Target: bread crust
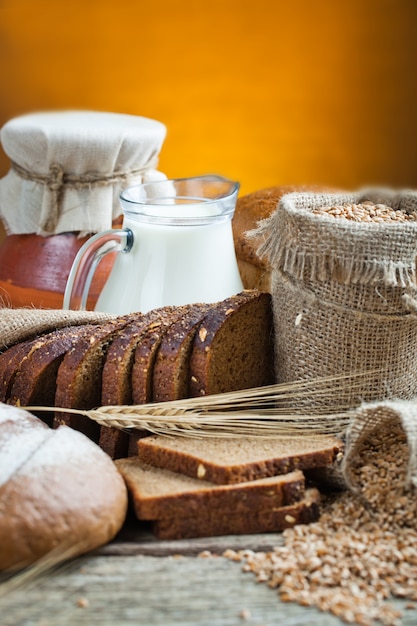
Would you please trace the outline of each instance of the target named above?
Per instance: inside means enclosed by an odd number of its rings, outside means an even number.
[[[135,315],[129,315],[118,318],[96,328],[87,336],[80,339],[66,354],[58,369],[55,402],[55,407],[86,409],[90,409],[100,405],[102,389],[102,372],[108,348],[113,339],[127,324],[135,321]],[[84,433],[94,441],[99,442],[100,428],[98,424],[84,416],[67,413],[56,412],[53,422],[54,427],[61,425],[67,425]]]
[[[189,393],[190,397],[195,397],[272,384],[274,380],[273,361],[273,324],[271,298],[270,294],[256,291],[245,291],[223,301],[209,310],[200,325],[194,339],[190,360],[190,370]]]
[[[320,495],[317,489],[312,488],[306,491],[305,498],[299,502],[278,508],[268,507],[260,509],[256,508],[249,515],[229,514],[226,510],[221,513],[217,511],[209,515],[197,513],[191,516],[157,520],[152,524],[153,531],[157,538],[166,540],[192,538],[210,536],[252,534],[271,532],[279,532],[299,524],[307,524],[318,520],[320,509]]]
[[[334,437],[306,438],[299,440],[295,438],[293,443],[278,437],[266,440],[238,437],[230,439],[214,438],[207,438],[202,446],[200,440],[188,437],[173,438],[160,435],[155,435],[139,440],[138,445],[139,458],[145,463],[218,484],[235,484],[286,473],[299,469],[304,470],[331,465],[342,448],[341,442]]]
[[[158,351],[165,335],[171,326],[187,314],[192,305],[183,305],[185,306],[174,307],[169,311],[167,316],[162,325],[158,327],[150,326],[144,334],[136,348],[133,368],[132,373],[132,392],[134,404],[141,404],[150,402],[154,399],[153,394],[153,384],[154,366]]]
[[[72,348],[79,339],[86,336],[94,330],[94,325],[81,325],[57,330],[46,334],[33,343],[33,347],[26,353],[16,369],[13,383],[10,394],[9,403],[14,404],[19,403],[23,406],[53,406],[55,401],[56,385],[56,379],[59,365],[67,352]],[[38,416],[45,421],[52,422],[52,417],[43,412]]]
[[[276,508],[299,501],[304,495],[305,480],[302,471],[295,471],[284,476],[280,476],[232,485],[218,485],[147,465],[138,458],[116,460],[116,465],[126,481],[136,515],[141,520],[170,519],[176,517],[193,516],[197,514],[210,516],[228,510],[231,514],[249,515],[257,508]]]
[[[209,309],[211,305],[197,304],[189,308],[187,312],[167,329],[163,336],[157,352],[153,369],[153,400],[157,402],[177,400],[188,397],[189,393],[190,367],[190,361],[194,338],[198,327]]]
[[[248,237],[247,233],[255,229],[261,221],[271,216],[276,209],[282,197],[289,193],[304,191],[319,191],[320,188],[312,186],[287,186],[273,186],[256,190],[238,198],[232,224],[233,233],[236,256],[240,274],[245,289],[258,289],[264,291],[271,291],[271,267],[268,259],[259,255],[258,250],[262,242],[259,237]]]
[[[106,543],[114,537],[123,524],[127,509],[127,491],[123,480],[109,457],[86,437],[80,433],[66,427],[55,430],[49,429],[39,420],[15,407],[0,405],[0,435],[7,438],[11,458],[15,459],[14,466],[0,486],[0,570],[21,568],[33,563],[53,550],[71,550],[71,556],[76,556]],[[22,432],[31,435],[37,444],[28,449]],[[0,461],[0,474],[5,475],[5,458]]]

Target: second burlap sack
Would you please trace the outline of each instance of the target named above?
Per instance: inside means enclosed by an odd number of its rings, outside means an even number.
[[[283,197],[271,217],[262,222],[255,233],[264,239],[258,254],[268,256],[272,269],[272,286],[275,334],[275,362],[277,383],[343,375],[361,375],[354,379],[338,380],[336,394],[332,383],[330,393],[306,400],[309,405],[326,409],[351,408],[367,401],[388,398],[408,399],[417,395],[417,286],[416,281],[417,221],[379,222],[353,221],[314,213],[318,208],[365,202],[382,203],[410,214],[417,212],[417,193],[410,191],[398,193],[387,190],[370,190],[349,194],[292,193]]]

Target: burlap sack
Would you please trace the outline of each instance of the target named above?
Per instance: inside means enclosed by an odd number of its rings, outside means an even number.
[[[365,446],[375,447],[375,454],[380,456],[380,463],[386,462],[386,467],[381,466],[381,479],[390,483],[389,470],[404,464],[406,469],[403,478],[403,489],[412,490],[417,487],[417,401],[404,401],[398,400],[375,403],[366,403],[352,414],[352,420],[346,435],[345,453],[340,466],[340,473],[344,480],[347,487],[353,492],[360,493],[361,489],[355,469],[361,464],[361,451]],[[376,438],[379,443],[388,435],[392,435],[391,448],[391,459],[388,451],[382,452],[377,443],[372,440]],[[406,443],[406,456],[400,458],[399,446],[397,442],[400,438],[395,434],[399,429],[404,432]]]
[[[357,222],[312,214],[315,207],[349,203],[357,204],[365,200],[387,204],[395,209],[402,208],[409,212],[417,210],[417,192],[396,193],[382,190],[369,190],[351,194],[327,194],[295,193],[284,196],[272,216],[261,223],[255,234],[264,238],[259,253],[268,257],[272,268],[272,288],[274,315],[276,381],[281,382],[371,372],[369,377],[338,383],[340,391],[309,400],[309,404],[331,409],[358,406],[364,401],[392,398],[408,399],[417,395],[417,291],[416,278],[417,222],[379,223]]]
[[[43,333],[67,326],[85,324],[95,324],[102,323],[115,317],[111,314],[84,311],[29,309],[20,309],[0,308],[0,351],[12,345]]]

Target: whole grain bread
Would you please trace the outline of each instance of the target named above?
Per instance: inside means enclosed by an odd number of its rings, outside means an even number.
[[[116,337],[110,347],[103,370],[102,385],[102,404],[141,404],[153,401],[153,377],[154,363],[159,346],[167,330],[189,310],[190,306],[182,306],[178,307],[168,306],[150,312],[144,316],[144,323],[139,322],[140,331],[137,335],[138,323],[134,329],[134,336],[129,340],[129,326],[120,334]],[[145,436],[148,432],[137,430],[131,434],[115,428],[102,426],[100,430],[99,444],[113,459],[137,455],[137,442],[139,438]]]
[[[297,469],[304,470],[331,465],[342,450],[342,441],[330,436],[318,436],[259,438],[240,437],[228,438],[207,437],[203,440],[193,437],[174,437],[155,435],[138,440],[138,456],[145,463],[217,484],[234,484],[287,473]]]
[[[274,348],[273,326],[271,297],[269,293],[247,290],[211,307],[196,332],[191,352],[190,367],[189,396],[194,397],[268,385],[274,382],[273,352]]]
[[[250,534],[282,531],[298,524],[308,524],[318,520],[320,511],[320,495],[317,489],[313,488],[306,490],[305,496],[301,501],[277,508],[273,507],[256,508],[246,515],[236,514],[229,514],[229,508],[220,511],[206,512],[202,513],[198,512],[191,516],[186,515],[182,517],[177,516],[170,519],[166,518],[154,521],[152,525],[153,532],[157,538],[166,540],[226,535]]]
[[[155,361],[159,348],[164,337],[169,328],[184,316],[193,305],[185,305],[172,308],[163,324],[158,326],[152,325],[146,330],[136,348],[132,373],[132,395],[134,404],[141,404],[153,401],[153,378]]]
[[[135,351],[138,344],[147,337],[151,331],[162,331],[168,323],[169,316],[173,316],[174,307],[166,307],[150,311],[142,316],[136,321],[125,326],[114,338],[110,344],[105,360],[102,375],[102,386],[101,405],[131,405],[133,401],[133,393],[132,386]],[[100,447],[114,459],[128,456],[130,435],[126,432],[113,427],[102,426],[100,430],[99,443]]]
[[[297,502],[304,497],[305,480],[302,471],[295,471],[282,476],[278,476],[232,485],[218,485],[152,466],[144,463],[138,458],[116,460],[116,465],[126,482],[137,518],[143,520],[171,519],[178,516],[182,517],[200,515],[222,514],[225,510],[234,515],[251,515],[254,510],[280,507]]]
[[[10,347],[0,354],[0,402],[7,402],[10,397],[11,389],[12,388],[16,373],[22,361],[30,351],[31,348],[34,344],[34,340],[30,339],[16,344]]]
[[[46,334],[31,344],[32,348],[28,350],[16,369],[8,403],[23,406],[55,406],[56,381],[58,368],[65,355],[76,343],[82,337],[89,335],[96,328],[91,325],[81,325],[57,330]],[[38,417],[52,424],[53,415],[41,411]]]
[[[99,326],[86,336],[80,339],[66,354],[58,369],[55,402],[55,407],[86,409],[90,409],[101,405],[102,385],[102,372],[109,345],[114,338],[127,324],[135,322],[138,316],[133,314],[117,318]],[[83,415],[56,412],[53,423],[55,428],[61,425],[67,425],[84,433],[95,442],[99,442],[100,429],[99,425]]]
[[[103,405],[119,405],[132,404],[132,372],[136,347],[147,332],[158,329],[168,324],[167,318],[175,311],[173,306],[149,311],[132,323],[125,326],[114,338],[109,347],[104,364],[102,376],[102,396],[101,401]]]
[[[156,356],[153,368],[153,401],[159,402],[175,400],[186,398],[189,394],[190,364],[191,352],[195,335],[198,327],[210,309],[210,305],[195,304],[167,329],[162,338]]]

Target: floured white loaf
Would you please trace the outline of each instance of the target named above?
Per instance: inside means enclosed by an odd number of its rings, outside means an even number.
[[[72,557],[96,548],[110,541],[120,529],[125,519],[127,508],[127,491],[123,480],[111,459],[96,445],[81,433],[64,426],[54,430],[48,428],[39,419],[16,407],[0,404],[0,570],[19,569],[33,563],[53,550],[71,551]]]

